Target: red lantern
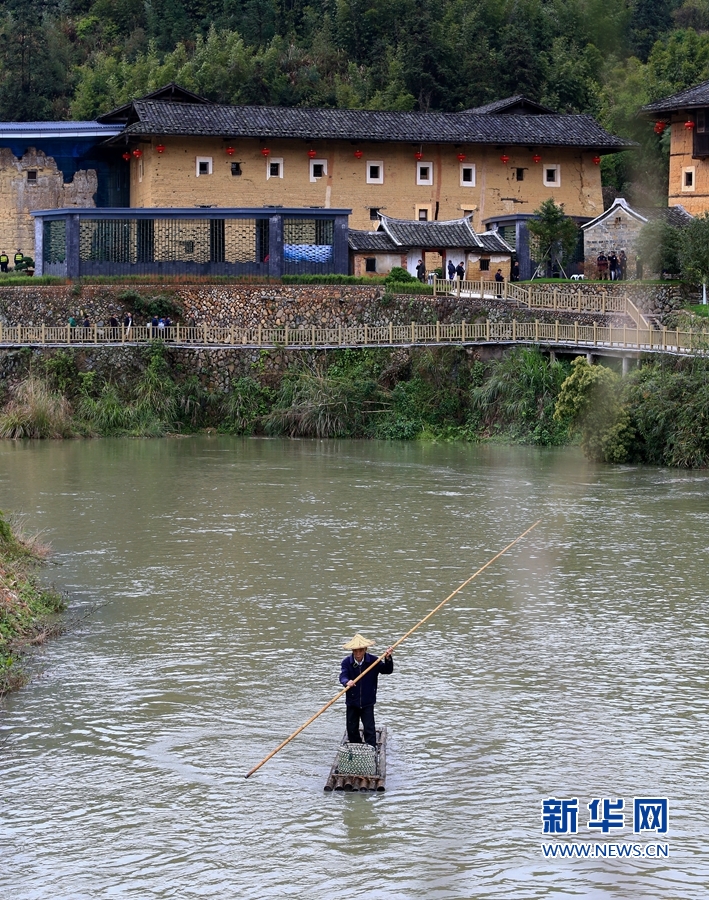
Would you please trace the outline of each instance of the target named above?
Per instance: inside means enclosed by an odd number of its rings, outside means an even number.
[[[132,151],[134,157],[139,158],[143,155],[143,151],[141,149],[137,148]]]
[[[310,159],[314,159],[317,155],[317,151],[313,149],[309,149],[311,150],[308,150],[308,156]]]
[[[666,127],[666,123],[659,121],[654,124],[654,132],[658,135],[662,135]]]
[[[165,145],[161,144],[157,144],[155,148],[158,154],[160,154],[164,153],[165,149]]]
[[[534,154],[532,157],[533,163],[537,164],[541,162],[541,156],[538,154]]]
[[[510,157],[506,154],[502,154],[500,157],[501,162],[506,165],[509,161]]]
[[[689,130],[693,129],[695,127],[695,123],[691,120],[689,120],[685,122],[684,127]]]
[[[461,152],[460,151],[457,155],[457,157],[458,161],[462,163],[466,158],[465,154]]]
[[[261,153],[264,157],[268,157],[270,154],[270,149],[266,147],[265,147],[261,149]]]
[[[593,161],[594,165],[599,165],[601,161],[601,157],[597,155],[593,157]]]
[[[416,160],[419,161],[423,158],[423,153],[420,151],[416,151],[414,155]]]
[[[354,151],[354,155],[356,159],[361,159],[363,155],[363,151],[361,149],[357,149]]]
[[[131,157],[131,153],[127,151],[122,154],[122,158],[126,161],[130,161]]]
[[[228,156],[233,156],[235,152],[235,150],[232,146],[228,146],[225,151]]]

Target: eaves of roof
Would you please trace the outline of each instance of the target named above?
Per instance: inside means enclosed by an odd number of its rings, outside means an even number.
[[[42,122],[0,122],[0,140],[5,139],[92,138],[90,137],[107,138],[119,134],[122,129],[120,125],[106,125],[93,121],[77,121],[55,122],[40,121]]]
[[[627,202],[622,198],[616,198],[608,209],[593,219],[585,223],[580,226],[581,230],[585,231],[599,224],[613,215],[620,209],[643,224],[645,224],[648,220],[647,216],[631,208]]]
[[[641,112],[649,114],[670,113],[675,110],[696,108],[709,106],[709,80],[642,107]]]
[[[548,146],[566,146],[601,152],[613,152],[635,146],[634,142],[609,134],[589,115],[541,115],[398,112],[362,110],[264,107],[209,106],[138,99],[133,105],[136,120],[109,142],[117,143],[150,136],[190,135],[229,138],[252,138],[262,140],[282,138],[301,139],[306,141],[333,140],[388,142],[518,145],[535,147]]]

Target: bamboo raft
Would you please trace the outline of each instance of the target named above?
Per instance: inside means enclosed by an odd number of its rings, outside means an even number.
[[[337,753],[324,788],[325,792],[336,791],[344,791],[348,792],[361,791],[373,791],[384,792],[386,780],[386,726],[376,729],[377,742],[376,753],[376,774],[372,776],[363,776],[339,773],[337,769],[338,761]],[[340,744],[347,744],[347,733],[346,731]]]

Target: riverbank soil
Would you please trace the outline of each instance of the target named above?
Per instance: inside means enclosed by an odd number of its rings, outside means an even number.
[[[27,681],[27,676],[21,661],[29,649],[42,643],[62,628],[57,615],[65,608],[65,602],[59,593],[39,587],[36,578],[36,571],[42,560],[46,558],[48,550],[36,541],[20,536],[0,511],[0,696],[18,688]]]

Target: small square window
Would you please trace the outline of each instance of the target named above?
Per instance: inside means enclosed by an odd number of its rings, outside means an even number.
[[[549,186],[556,187],[560,186],[560,165],[555,165],[553,166],[545,166],[543,171],[544,179],[544,185]]]
[[[376,273],[376,258],[365,258],[365,272],[371,272]]]
[[[283,178],[283,158],[273,159],[267,160],[267,179],[274,178]]]
[[[27,170],[27,181],[30,183],[37,183],[37,170]]]
[[[379,214],[380,208],[370,208],[369,211],[369,216],[370,220],[377,221],[379,218]]]
[[[138,161],[138,182],[142,182],[144,174],[144,160],[142,156]]]
[[[475,165],[461,165],[460,170],[460,185],[464,187],[475,187]]]
[[[490,269],[490,260],[489,258],[487,259],[480,259],[480,271],[489,271]]]
[[[433,185],[433,164],[430,162],[417,162],[417,185]]]
[[[195,243],[192,239],[188,241],[184,241],[184,249],[185,253],[190,254],[194,253],[195,249]]]
[[[682,170],[682,190],[693,192],[695,189],[695,166],[687,167]]]
[[[241,176],[242,174],[241,163],[237,162],[231,162],[231,176]]]
[[[428,209],[424,207],[418,210],[418,221],[428,221]]]
[[[370,184],[384,184],[384,168],[383,161],[367,161],[366,166],[366,182]]]
[[[515,171],[515,180],[519,182],[520,182],[524,180],[525,170],[524,168],[516,168]]]
[[[213,161],[212,157],[196,157],[196,177],[212,175],[212,171]]]
[[[312,159],[310,162],[310,181],[315,182],[327,175],[327,161],[323,159]]]

